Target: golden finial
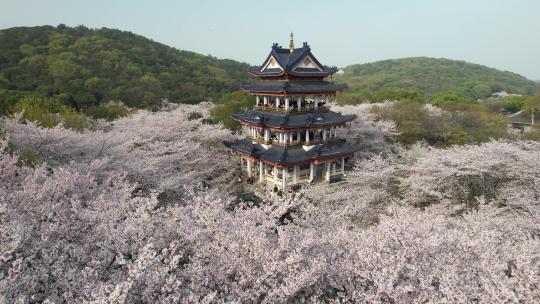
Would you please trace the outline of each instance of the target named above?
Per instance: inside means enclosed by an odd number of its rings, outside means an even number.
[[[290,49],[290,53],[292,53],[294,49],[294,39],[293,32],[291,32],[290,37],[290,46],[289,44]]]

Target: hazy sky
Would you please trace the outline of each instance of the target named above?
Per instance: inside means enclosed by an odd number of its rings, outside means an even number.
[[[108,27],[131,31],[174,47],[260,65],[267,55],[273,42],[288,46],[289,32],[294,30],[297,46],[307,40],[318,59],[325,64],[341,66],[385,59],[415,56],[443,57],[464,60],[518,73],[535,80],[540,80],[540,0],[411,0],[303,1],[299,0],[247,1],[199,1],[77,0],[0,0],[0,28],[63,23],[72,26],[81,24],[91,27]]]

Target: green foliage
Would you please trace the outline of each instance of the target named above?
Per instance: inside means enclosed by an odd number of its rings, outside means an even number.
[[[409,100],[422,101],[423,99],[422,93],[416,90],[412,89],[400,89],[396,90],[386,90],[380,91],[374,94],[372,101],[377,102],[389,101],[402,100]]]
[[[1,115],[9,114],[9,112],[18,101],[25,96],[29,94],[28,93],[19,91],[12,90],[0,89],[0,115]]]
[[[527,98],[524,102],[523,106],[523,110],[529,112],[540,113],[540,93],[536,93],[536,94]]]
[[[379,101],[384,98],[397,100],[406,99],[420,100],[422,98],[428,102],[433,96],[439,102],[446,103],[453,100],[475,100],[489,97],[492,93],[504,90],[513,93],[525,95],[532,94],[536,84],[520,75],[466,62],[443,59],[417,57],[392,60],[386,60],[367,64],[351,65],[344,69],[344,74],[335,76],[336,82],[344,82],[357,97],[372,97],[366,100]],[[403,96],[399,94],[400,90],[418,92],[418,96]],[[349,103],[358,103],[358,98],[346,98],[343,102],[338,97],[338,102],[342,104]]]
[[[110,121],[123,117],[125,117],[131,114],[130,110],[121,103],[117,102],[109,102],[109,103],[97,105],[98,106],[93,106],[85,110],[85,113],[89,116],[95,119],[102,119]]]
[[[77,111],[72,108],[61,103],[57,99],[28,96],[23,98],[12,108],[11,112],[14,113],[23,112],[23,119],[34,122],[43,127],[50,128],[54,127],[60,123],[63,123],[64,127],[70,129],[80,131],[89,127],[85,115]]]
[[[174,102],[196,103],[205,100],[216,99],[224,93],[236,90],[241,83],[248,82],[247,72],[249,65],[230,60],[220,60],[213,57],[175,49],[132,33],[107,28],[91,29],[81,26],[73,28],[65,26],[39,26],[37,27],[19,27],[0,30],[0,114],[6,114],[8,109],[18,101],[22,95],[34,95],[57,98],[61,102],[83,111],[111,100],[120,100],[130,107],[157,109],[164,98]]]
[[[19,166],[23,166],[34,167],[36,166],[39,160],[38,154],[34,151],[29,149],[25,149],[18,152],[18,159],[17,163]]]
[[[364,92],[347,90],[347,91],[339,93],[337,93],[336,98],[336,103],[339,105],[354,105],[367,102],[370,102],[372,99],[371,95]]]
[[[511,96],[507,97],[494,99],[488,99],[481,102],[486,105],[491,111],[499,113],[508,114],[515,113],[521,110],[525,103],[528,97],[526,96]]]
[[[203,118],[203,115],[201,113],[194,111],[195,112],[190,112],[187,117],[189,121],[193,120],[197,120]]]
[[[12,143],[8,143],[7,148],[6,146],[5,151],[11,155],[16,155],[17,157],[17,165],[20,166],[35,167],[39,161],[39,159],[38,154],[34,151],[30,149],[17,149]]]
[[[463,93],[454,91],[449,91],[447,92],[439,93],[433,96],[431,100],[431,103],[438,106],[446,104],[459,103],[471,103],[475,100],[471,98],[464,95]]]
[[[219,99],[219,104],[214,107],[211,111],[211,118],[214,123],[218,123],[221,122],[227,128],[233,130],[237,130],[240,128],[240,124],[233,119],[232,119],[231,115],[235,113],[248,111],[253,108],[254,102],[254,98],[246,93],[241,91],[236,91],[231,93],[225,94]]]
[[[90,127],[87,121],[86,116],[82,113],[72,109],[66,107],[66,109],[59,113],[61,118],[61,122],[63,123],[63,127],[69,129],[81,131]]]
[[[422,101],[423,97],[422,93],[416,90],[412,89],[399,89],[397,90],[386,90],[375,92],[368,92],[360,90],[352,91],[346,91],[342,93],[337,94],[336,99],[338,104],[342,105],[353,104],[351,105],[367,102],[379,102],[401,100],[411,100]]]
[[[388,107],[374,107],[372,111],[381,119],[395,121],[398,126],[400,132],[399,139],[401,143],[408,145],[423,140],[432,145],[444,147],[452,145],[461,144],[478,143],[487,141],[492,138],[502,138],[507,136],[506,126],[507,122],[504,116],[492,112],[486,107],[481,105],[464,103],[450,104],[446,104],[442,106],[441,113],[434,113],[428,110],[422,103],[415,101],[399,101]]]

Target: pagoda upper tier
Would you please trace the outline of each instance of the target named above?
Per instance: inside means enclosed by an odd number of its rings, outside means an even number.
[[[317,78],[321,80],[325,77],[332,75],[339,70],[335,67],[330,67],[322,65],[311,52],[309,45],[304,41],[302,48],[283,48],[276,43],[273,44],[272,49],[267,58],[261,66],[248,72],[252,75],[263,79],[295,79],[299,78],[310,79]],[[247,91],[251,88],[245,88]]]

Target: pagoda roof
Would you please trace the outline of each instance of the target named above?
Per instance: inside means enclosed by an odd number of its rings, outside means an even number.
[[[362,148],[360,145],[352,145],[348,143],[343,139],[332,140],[326,143],[316,145],[307,151],[300,147],[287,147],[276,145],[272,145],[267,149],[258,143],[254,143],[248,139],[244,139],[233,142],[225,142],[225,145],[237,152],[265,162],[282,166],[289,166],[319,160],[330,159],[350,155]]]
[[[265,93],[281,94],[320,93],[333,93],[344,90],[347,86],[344,84],[336,84],[326,81],[299,81],[280,80],[276,81],[261,81],[257,83],[243,85],[242,89],[250,92]]]
[[[346,123],[355,119],[356,115],[343,115],[339,113],[328,111],[298,112],[276,112],[261,110],[257,110],[250,112],[233,114],[232,118],[242,123],[254,126],[278,129],[310,129],[328,126],[333,126]]]
[[[337,67],[329,67],[321,64],[311,52],[309,45],[304,41],[302,48],[295,48],[291,51],[289,48],[283,48],[276,43],[273,44],[271,51],[264,62],[260,67],[249,71],[250,74],[260,77],[273,77],[285,75],[304,76],[314,76],[325,77],[338,71]],[[301,64],[306,61],[306,65]]]

